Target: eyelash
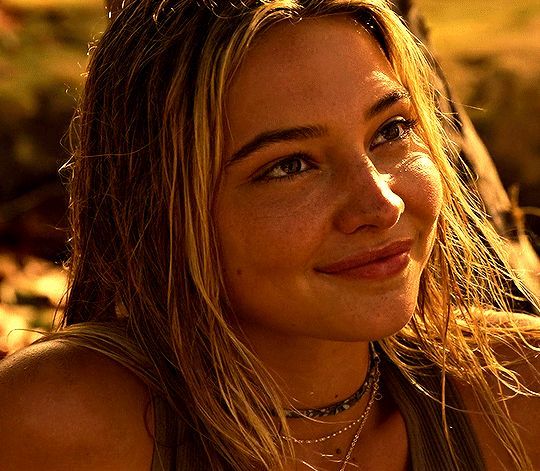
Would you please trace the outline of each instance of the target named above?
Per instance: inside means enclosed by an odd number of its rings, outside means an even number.
[[[267,182],[283,180],[291,180],[310,170],[314,168],[314,164],[312,164],[309,155],[301,152],[297,152],[286,157],[278,161],[278,162],[271,166],[260,175],[254,179],[255,181],[262,182]],[[277,176],[273,177],[269,176],[273,171],[286,164],[295,161],[302,161],[302,164],[306,164],[309,165],[309,168],[293,174],[286,174],[281,176]]]
[[[392,126],[399,125],[403,126],[403,129],[396,138],[388,139],[385,142],[374,144],[375,138],[370,145],[370,151],[381,145],[399,140],[402,140],[408,137],[418,124],[416,119],[409,119],[402,117],[396,117],[398,118],[393,118],[382,125],[378,130],[376,134],[376,137],[381,134],[386,130],[390,129]]]
[[[311,170],[315,167],[308,154],[299,152],[290,155],[280,160],[254,179],[258,182],[266,182],[286,180],[292,180]],[[398,117],[392,119],[381,126],[376,133],[376,137],[393,126],[401,125],[403,128],[395,138],[387,139],[383,142],[374,144],[373,141],[370,145],[370,151],[382,145],[407,138],[417,125],[417,120],[413,119],[409,119],[402,117]],[[273,177],[269,176],[276,169],[294,161],[302,161],[303,164],[308,164],[310,168],[291,174],[287,174]]]

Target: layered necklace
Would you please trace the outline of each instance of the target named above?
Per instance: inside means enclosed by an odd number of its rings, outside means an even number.
[[[370,362],[368,372],[364,381],[357,391],[347,398],[342,401],[321,408],[285,410],[285,416],[288,418],[316,418],[325,417],[338,414],[349,409],[361,399],[365,395],[367,391],[370,391],[369,399],[366,407],[361,416],[340,429],[322,437],[311,439],[298,439],[294,437],[282,435],[281,438],[300,445],[319,443],[332,439],[358,425],[357,430],[350,444],[341,466],[340,471],[344,471],[348,463],[372,408],[374,401],[381,398],[379,391],[379,382],[380,374],[379,365],[380,359],[372,343],[370,343]]]
[[[370,342],[370,362],[368,372],[363,382],[358,389],[352,395],[341,401],[321,408],[305,409],[299,410],[297,409],[285,410],[285,418],[316,418],[325,417],[338,414],[349,409],[359,401],[378,379],[379,371],[379,356]]]

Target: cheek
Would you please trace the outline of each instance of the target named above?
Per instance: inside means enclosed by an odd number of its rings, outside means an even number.
[[[216,207],[216,220],[225,266],[229,272],[234,265],[236,271],[258,271],[286,269],[287,266],[301,264],[308,259],[314,247],[318,245],[321,231],[316,229],[325,222],[321,211],[322,197],[315,192],[302,191],[301,187],[296,191],[281,191],[274,194],[265,193],[261,197],[251,192],[249,196],[238,193],[232,198],[222,200]]]
[[[443,196],[441,176],[438,169],[428,154],[417,152],[411,155],[400,167],[397,177],[401,180],[399,191],[411,215],[428,224],[434,223],[438,217],[441,209]]]

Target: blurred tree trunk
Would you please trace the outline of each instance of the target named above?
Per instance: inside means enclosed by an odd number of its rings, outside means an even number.
[[[442,111],[452,117],[453,123],[446,129],[459,147],[461,158],[476,177],[472,180],[464,167],[461,174],[471,186],[476,186],[482,198],[486,210],[497,232],[506,239],[513,266],[531,291],[540,296],[540,261],[525,233],[522,213],[519,208],[516,201],[511,199],[504,188],[492,159],[465,111],[456,98],[436,60],[432,59],[436,75],[433,80],[444,98],[439,104]],[[413,34],[429,47],[429,31],[422,16],[418,10],[414,0],[395,0],[394,5],[395,11],[404,18]],[[113,16],[120,11],[125,0],[105,0],[107,10]]]

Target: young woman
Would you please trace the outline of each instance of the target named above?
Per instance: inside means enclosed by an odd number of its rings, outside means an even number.
[[[62,331],[4,361],[0,367],[0,453],[3,470],[330,470],[531,470],[540,468],[538,378],[540,324],[535,316],[511,313],[510,285],[521,283],[510,271],[498,239],[483,215],[473,191],[464,187],[454,169],[455,157],[442,129],[426,61],[419,46],[383,0],[247,0],[236,2],[146,0],[127,2],[93,52],[81,113],[75,124],[80,139],[71,164],[72,256],[70,266],[71,282]]]

